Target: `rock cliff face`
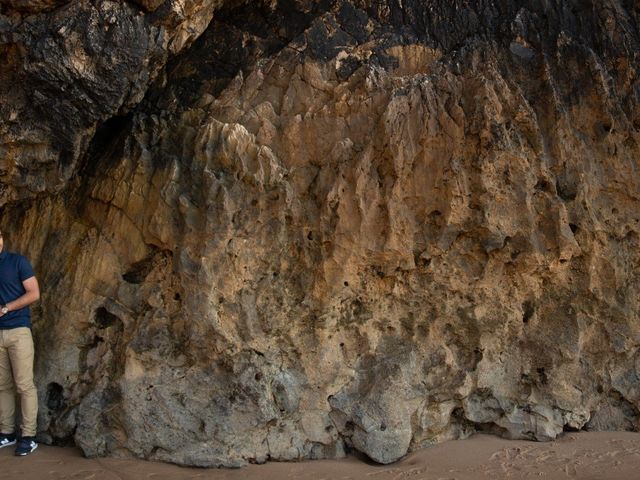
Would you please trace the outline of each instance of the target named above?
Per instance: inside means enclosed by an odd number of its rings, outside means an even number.
[[[486,430],[513,438],[551,439],[568,429],[638,429],[640,414],[640,155],[639,2],[627,1],[295,1],[142,0],[130,3],[107,1],[3,1],[0,19],[0,222],[8,248],[30,256],[44,291],[41,302],[34,308],[41,440],[60,443],[74,441],[88,455],[127,455],[199,466],[238,466],[250,462],[336,457],[353,447],[386,464],[421,446]]]

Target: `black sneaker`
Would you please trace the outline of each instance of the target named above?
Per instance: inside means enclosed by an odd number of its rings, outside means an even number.
[[[35,437],[23,437],[18,440],[15,452],[15,456],[25,456],[33,452],[38,446],[35,440]]]
[[[0,433],[0,448],[2,448],[7,446],[14,445],[16,442],[16,438],[15,434],[8,434]]]

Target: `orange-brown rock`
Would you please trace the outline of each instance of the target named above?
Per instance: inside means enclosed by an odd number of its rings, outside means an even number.
[[[127,455],[199,466],[235,466],[250,462],[335,457],[354,447],[382,464],[395,461],[411,449],[480,431],[546,441],[569,429],[637,429],[640,403],[638,243],[640,216],[639,151],[638,12],[633,2],[401,2],[270,2],[201,3],[199,18],[171,24],[165,7],[130,18],[143,26],[124,31],[110,63],[130,62],[131,78],[71,77],[68,86],[52,76],[43,94],[43,104],[89,105],[86,119],[63,116],[43,127],[35,121],[43,116],[26,86],[2,84],[3,116],[13,100],[22,104],[15,117],[2,116],[3,214],[0,223],[7,245],[30,255],[44,290],[36,315],[41,440],[76,442],[87,455]],[[15,39],[3,47],[2,77],[34,81],[28,62],[38,47]],[[158,53],[133,56],[139,43],[126,32],[159,32],[175,35],[152,41]],[[59,56],[66,73],[78,59],[99,69],[106,57],[86,50],[82,58],[65,49]],[[67,131],[64,145],[53,133]],[[164,14],[163,27],[150,28]]]

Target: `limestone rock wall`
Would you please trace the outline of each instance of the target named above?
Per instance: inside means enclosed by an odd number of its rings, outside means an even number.
[[[41,440],[77,443],[87,455],[127,455],[199,466],[236,466],[251,462],[336,457],[353,447],[386,464],[415,448],[484,430],[515,438],[549,440],[568,429],[638,429],[640,401],[639,238],[640,225],[638,31],[639,6],[631,1],[465,2],[367,2],[363,1],[175,2],[160,3],[4,3],[1,20],[0,125],[2,230],[9,233],[5,245],[30,255],[44,291],[35,313]]]

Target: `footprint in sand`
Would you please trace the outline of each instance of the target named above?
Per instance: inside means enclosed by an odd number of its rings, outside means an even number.
[[[412,469],[400,472],[397,476],[395,476],[393,480],[402,480],[408,478],[414,477],[423,474],[426,470],[426,468],[414,468]]]
[[[377,470],[374,472],[367,473],[367,477],[373,477],[379,475],[389,474],[396,473],[401,471],[401,469],[397,468],[393,468],[389,469]]]
[[[546,462],[552,459],[557,459],[557,453],[554,451],[546,451],[539,455],[536,459],[537,461]]]
[[[564,469],[565,474],[570,477],[574,477],[577,476],[577,471],[574,465],[566,465]]]
[[[55,470],[50,470],[48,473],[50,476],[56,479],[72,479],[91,480],[95,478],[97,473],[100,473],[100,471],[92,470],[79,471],[74,473],[70,475],[61,473]]]
[[[94,470],[92,471],[81,471],[76,473],[75,476],[79,478],[86,479],[91,479],[95,478],[97,473],[99,473],[100,472]]]
[[[530,456],[530,455],[536,451],[528,447],[510,447],[498,451],[492,454],[489,458],[492,461],[508,460],[509,461],[526,457]]]

